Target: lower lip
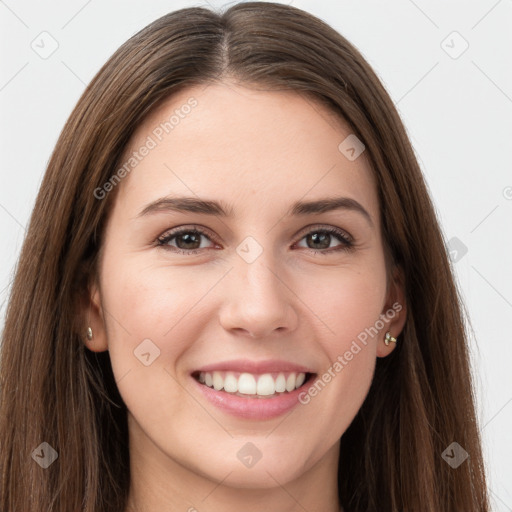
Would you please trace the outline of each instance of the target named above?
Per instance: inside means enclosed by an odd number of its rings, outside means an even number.
[[[291,392],[284,393],[275,397],[267,398],[245,398],[223,391],[218,391],[203,384],[191,377],[205,398],[221,410],[236,417],[253,420],[262,420],[274,418],[284,414],[291,410],[299,404],[299,395],[304,392],[312,379],[311,377],[299,388]]]

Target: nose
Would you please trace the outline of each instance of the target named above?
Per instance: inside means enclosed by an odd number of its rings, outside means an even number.
[[[271,255],[266,255],[271,251],[264,251],[254,262],[248,263],[241,258],[236,257],[234,267],[229,273],[225,282],[224,293],[220,313],[220,323],[227,331],[248,335],[254,338],[263,338],[268,337],[278,332],[282,334],[293,331],[296,327],[298,322],[298,317],[294,303],[294,295],[293,291],[286,282],[285,274],[280,266],[276,266]]]

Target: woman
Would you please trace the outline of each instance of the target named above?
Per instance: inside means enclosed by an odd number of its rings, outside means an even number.
[[[398,114],[374,72],[352,45],[322,21],[292,6],[247,1],[218,14],[202,8],[183,9],[160,18],[123,44],[91,82],[66,124],[51,159],[36,202],[11,293],[2,342],[0,424],[1,509],[102,512],[172,510],[465,511],[489,511],[483,460],[475,410],[462,306],[450,268],[445,245],[425,183]]]

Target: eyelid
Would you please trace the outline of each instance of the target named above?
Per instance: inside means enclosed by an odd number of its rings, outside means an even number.
[[[338,232],[344,234],[348,241],[354,242],[353,236],[346,230],[332,225],[315,223],[307,226],[300,230],[296,236],[300,236],[301,238],[311,232],[316,230],[320,231],[324,231]]]
[[[198,225],[183,225],[168,229],[161,234],[157,238],[157,242],[168,238],[174,237],[182,233],[185,233],[191,231],[196,231],[205,236],[211,239],[212,241],[220,244],[217,237],[208,229]]]

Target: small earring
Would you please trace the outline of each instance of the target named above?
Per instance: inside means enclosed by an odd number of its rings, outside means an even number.
[[[93,336],[92,330],[90,326],[89,328],[88,326],[86,336],[89,341],[92,340]]]
[[[384,340],[386,345],[388,346],[390,342],[397,343],[397,339],[395,337],[391,336],[391,333],[389,332],[387,332],[385,336],[385,340]]]

